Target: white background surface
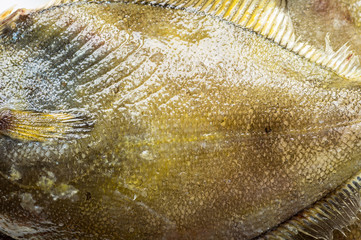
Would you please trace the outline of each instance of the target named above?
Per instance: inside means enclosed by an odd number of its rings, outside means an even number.
[[[0,13],[15,5],[17,9],[18,8],[35,8],[49,2],[49,0],[0,0]]]

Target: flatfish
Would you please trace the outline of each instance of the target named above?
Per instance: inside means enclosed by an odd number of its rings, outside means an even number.
[[[3,13],[0,27],[0,231],[16,239],[310,239],[332,239],[334,230],[341,230],[355,222],[360,209],[361,169],[361,101],[360,88],[361,72],[357,56],[345,45],[337,51],[316,47],[297,38],[289,12],[287,0],[166,1],[108,2],[85,1],[56,1],[41,9]]]

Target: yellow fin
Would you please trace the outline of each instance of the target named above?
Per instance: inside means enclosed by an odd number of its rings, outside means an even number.
[[[327,240],[332,239],[333,231],[337,229],[337,230],[341,231],[355,223],[358,219],[358,214],[361,209],[361,199],[360,195],[361,187],[361,172],[353,178],[349,180],[336,190],[321,200],[317,202],[311,207],[303,211],[294,217],[279,226],[274,230],[267,233],[263,236],[258,238],[258,240],[270,240],[272,239],[285,240],[309,239],[306,237],[312,237],[312,239],[323,239]]]
[[[92,122],[87,117],[74,115],[66,113],[43,113],[27,111],[11,110],[0,110],[0,134],[15,139],[25,141],[33,141],[42,142],[54,139],[59,140],[63,139],[64,140],[84,137],[92,129]]]
[[[287,8],[287,0],[111,0],[107,2],[127,2],[143,4],[150,4],[165,5],[177,9],[186,9],[197,12],[203,12],[209,15],[217,16],[228,21],[261,34],[266,37],[280,44],[285,47],[291,42],[295,42],[294,30]],[[57,6],[64,4],[79,2],[94,2],[91,0],[53,0],[41,8],[43,9],[52,6]]]
[[[320,49],[296,39],[292,21],[287,6],[287,0],[110,0],[106,2],[116,2],[160,5],[178,9],[183,9],[194,12],[202,12],[208,15],[215,16],[237,25],[255,32],[289,50],[300,56],[305,58],[311,62],[328,69],[340,76],[346,79],[360,81],[361,79],[361,68],[358,57],[349,50],[346,44],[336,52],[332,51]],[[42,10],[50,7],[79,2],[90,3],[95,1],[89,0],[51,0],[49,3],[36,10]],[[9,21],[13,21],[19,16],[15,15],[2,20],[0,18],[0,31]],[[20,12],[17,14],[25,14]]]
[[[0,21],[8,17],[13,11],[15,7],[14,6],[10,8],[1,13],[0,14]]]

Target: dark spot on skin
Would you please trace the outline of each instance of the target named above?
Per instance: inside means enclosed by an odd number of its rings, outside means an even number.
[[[266,126],[268,127],[265,127],[265,131],[267,134],[271,132],[272,130],[270,126]]]
[[[91,198],[92,197],[90,192],[86,192],[85,196],[86,194],[86,199],[88,202]]]
[[[0,131],[5,131],[11,128],[11,124],[13,120],[13,115],[10,110],[5,110],[0,112]]]
[[[221,126],[225,126],[225,120],[223,120],[225,119],[221,120]]]

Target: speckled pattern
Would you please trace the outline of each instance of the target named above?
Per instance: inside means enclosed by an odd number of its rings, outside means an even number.
[[[31,142],[7,138],[0,138],[0,174],[0,229],[14,238],[69,239],[251,239],[274,227],[315,202],[358,172],[361,167],[360,89],[357,84],[344,84],[344,79],[303,59],[256,34],[215,18],[159,7],[114,3],[90,3],[61,6],[20,18],[16,25],[12,25],[0,36],[0,105],[5,109],[70,112],[87,112],[94,120],[94,127],[88,138],[65,141]]]
[[[356,54],[360,56],[361,54],[361,40],[360,36],[361,32],[361,17],[357,14],[361,14],[361,1],[357,0],[311,0],[307,1],[299,0],[289,1],[290,14],[292,18],[296,34],[301,36],[302,40],[310,43],[321,48],[325,48],[325,40],[326,34],[329,34],[331,42],[331,47],[336,50],[346,43],[350,44],[350,49]]]

